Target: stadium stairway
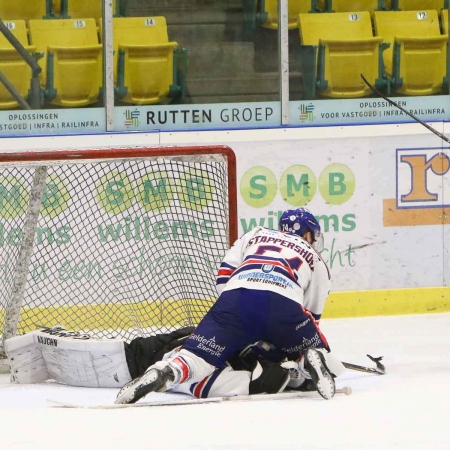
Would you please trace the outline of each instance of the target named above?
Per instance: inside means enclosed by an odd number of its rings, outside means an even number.
[[[126,14],[130,16],[148,16],[161,15],[166,17],[170,40],[176,41],[188,50],[187,73],[187,90],[186,103],[220,103],[233,102],[276,101],[279,97],[279,89],[277,59],[277,32],[273,30],[258,30],[252,39],[245,36],[244,27],[244,15],[242,0],[162,0],[155,2],[148,0],[128,0]],[[291,74],[291,99],[301,99],[300,72],[295,70],[296,64]],[[293,48],[293,59],[296,54]]]

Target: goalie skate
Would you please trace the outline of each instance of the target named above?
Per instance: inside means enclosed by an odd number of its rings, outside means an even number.
[[[136,402],[151,392],[164,392],[172,385],[175,377],[172,369],[168,366],[161,369],[150,367],[142,376],[133,380],[128,383],[120,390],[116,399],[115,404],[131,404]]]
[[[304,367],[311,377],[318,392],[324,399],[329,400],[335,395],[335,382],[325,362],[325,359],[321,352],[314,349],[308,349],[304,354]]]

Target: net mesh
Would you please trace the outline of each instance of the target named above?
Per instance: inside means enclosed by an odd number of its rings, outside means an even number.
[[[116,336],[125,339],[168,331],[176,327],[197,324],[216,299],[215,276],[219,264],[229,245],[228,161],[220,155],[135,158],[117,160],[48,164],[41,204],[19,317],[17,335],[43,326],[61,325],[71,330],[87,332],[98,337]],[[15,307],[11,302],[15,274],[24,236],[24,228],[36,164],[0,166],[0,330],[4,329],[7,310]]]

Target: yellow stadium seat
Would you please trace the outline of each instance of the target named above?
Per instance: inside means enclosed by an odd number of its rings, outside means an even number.
[[[184,79],[186,60],[186,50],[178,48],[178,43],[169,41],[165,17],[122,17],[113,19],[114,59],[116,90],[116,96],[123,102],[138,105],[164,103],[171,101],[182,101],[184,97],[185,83]]]
[[[373,36],[370,12],[364,11],[355,13],[311,14],[299,14],[300,28],[300,52],[302,63],[302,73],[304,85],[304,99],[311,99],[315,97],[316,92],[324,96],[332,98],[355,98],[371,95],[371,91],[365,84],[359,74],[362,74],[374,85],[380,88],[387,84],[382,67],[382,52],[386,46],[381,44],[382,38]]]
[[[23,20],[51,18],[51,0],[0,0],[0,18],[7,20],[15,20],[19,19]]]
[[[37,50],[46,56],[39,61],[43,70],[41,83],[45,90],[45,99],[55,105],[67,107],[79,107],[91,104],[97,101],[102,82],[102,47],[98,42],[97,25],[94,19],[61,19],[52,21],[34,20],[29,20],[30,40]]]
[[[448,35],[441,35],[439,20],[437,10],[430,10],[426,11],[398,11],[374,12],[374,24],[377,35],[383,38],[384,42],[392,42],[391,46],[384,54],[384,62],[388,76],[392,79],[392,86],[396,92],[406,95],[428,95],[437,93],[441,91],[447,70],[446,60]]]
[[[317,1],[299,0],[288,0],[288,28],[293,29],[298,28],[298,22],[299,14],[302,13],[318,12],[318,6]],[[261,0],[260,6],[261,10],[261,23],[263,27],[271,29],[278,29],[278,0]]]
[[[376,10],[386,10],[386,5],[385,0],[328,0],[328,4],[327,8],[328,12],[347,12],[364,11],[368,11],[372,14]]]
[[[30,85],[30,81],[32,74],[31,69],[1,32],[0,35],[0,70],[13,85],[22,97],[27,98]],[[26,25],[24,20],[16,20],[12,21],[3,21],[11,32],[30,54],[36,49],[28,44],[28,39]],[[16,108],[20,105],[6,89],[2,83],[0,83],[0,109],[11,109]]]
[[[103,0],[60,0],[60,18],[93,18],[97,19],[102,17],[102,8]],[[116,12],[118,0],[113,0],[113,11]]]
[[[392,4],[392,10],[410,11],[431,10],[435,10],[439,11],[443,8],[448,8],[448,0],[391,0]]]

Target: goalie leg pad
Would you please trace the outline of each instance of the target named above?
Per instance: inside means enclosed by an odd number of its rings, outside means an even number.
[[[60,383],[72,386],[110,388],[120,388],[131,379],[126,359],[123,340],[103,340],[91,339],[85,335],[79,337],[59,327],[54,327],[49,329],[33,331],[23,336],[14,337],[6,340],[5,347],[14,380],[19,383],[39,383],[51,378]]]
[[[27,384],[40,383],[45,381],[50,378],[47,368],[39,343],[36,343],[33,336],[30,333],[25,335],[7,339],[5,343],[5,348],[11,373],[11,383]]]

